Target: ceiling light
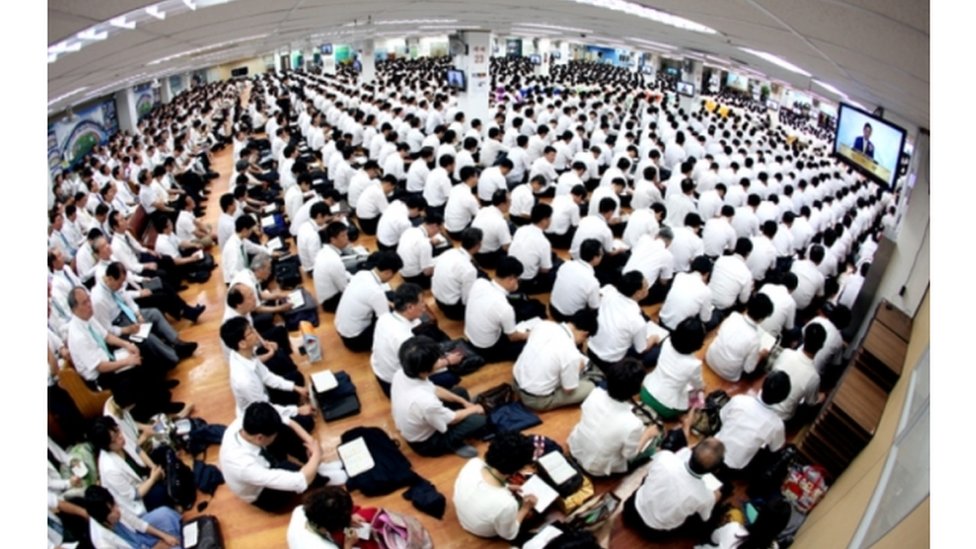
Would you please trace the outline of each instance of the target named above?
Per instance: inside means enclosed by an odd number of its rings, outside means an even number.
[[[160,11],[157,5],[153,5],[145,8],[145,12],[154,17],[161,20],[164,20],[166,16],[165,12]]]
[[[841,91],[832,85],[828,83],[815,79],[813,79],[813,82],[825,89],[833,93],[846,98],[846,94]]]
[[[93,27],[77,33],[77,37],[80,39],[92,41],[99,41],[104,40],[108,37],[108,33],[104,31],[99,32]]]
[[[717,34],[716,30],[690,20],[625,0],[571,0],[577,3],[608,9],[621,12],[685,30],[710,34]]]
[[[132,30],[136,27],[136,22],[127,22],[125,15],[111,19],[109,22],[110,25],[119,28]]]
[[[433,24],[450,24],[459,22],[455,19],[418,19],[416,20],[392,20],[376,21],[374,25],[410,25]]]
[[[765,52],[748,48],[740,47],[739,49],[780,67],[789,71],[809,77],[812,74],[775,55]]]
[[[526,27],[530,27],[542,29],[546,29],[570,32],[583,33],[588,34],[594,32],[591,30],[582,28],[568,27],[556,25],[537,23],[517,23],[512,26]]]
[[[197,7],[193,0],[183,0],[183,3],[191,10],[196,11]]]

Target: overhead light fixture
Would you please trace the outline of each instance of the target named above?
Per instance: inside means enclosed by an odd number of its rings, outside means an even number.
[[[702,24],[658,10],[625,0],[571,0],[577,3],[618,11],[684,30],[709,34],[717,34],[716,30]]]
[[[193,0],[183,0],[183,3],[191,10],[196,11],[197,7]]]
[[[433,24],[449,24],[459,22],[455,19],[418,19],[416,20],[386,20],[373,22],[376,25],[410,25]]]
[[[108,22],[111,26],[123,29],[127,29],[130,30],[136,28],[136,22],[127,22],[126,16],[123,15],[112,19]]]
[[[241,38],[231,40],[196,48],[167,56],[148,62],[147,66],[155,65],[183,57],[234,44],[242,44],[246,42],[257,40],[269,36],[269,33]]]
[[[542,29],[547,29],[559,31],[582,33],[589,34],[593,32],[592,30],[588,29],[547,24],[539,23],[517,23],[512,26],[537,28]]]
[[[92,41],[99,41],[104,40],[108,37],[108,33],[104,31],[99,32],[93,27],[77,33],[77,37],[80,39]]]
[[[816,84],[825,89],[839,96],[847,98],[847,95],[832,85],[828,83],[815,79],[811,80]]]
[[[164,20],[166,16],[165,12],[160,11],[159,7],[155,5],[144,8],[145,12],[150,15],[160,20]]]
[[[739,50],[749,53],[766,61],[794,73],[809,77],[812,75],[803,69],[777,56],[767,52],[752,49],[748,48],[740,47]]]

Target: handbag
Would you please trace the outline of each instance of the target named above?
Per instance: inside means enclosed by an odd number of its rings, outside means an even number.
[[[220,525],[217,517],[210,515],[201,515],[183,523],[182,528],[182,537],[185,549],[223,549],[224,545]],[[196,539],[195,543],[191,542]]]
[[[720,409],[731,400],[729,396],[724,390],[719,389],[709,393],[702,408],[695,410],[695,414],[692,422],[691,431],[698,435],[704,437],[710,436],[718,432],[721,428]]]
[[[459,376],[464,376],[473,373],[485,365],[485,360],[471,347],[470,343],[462,339],[444,341],[439,344],[443,355],[452,352],[459,352],[462,356],[461,362],[455,365],[449,365],[448,370]]]
[[[323,417],[327,421],[332,421],[358,414],[361,408],[356,389],[349,376],[345,371],[340,371],[335,373],[338,384],[334,389],[316,394]]]
[[[516,401],[516,393],[510,383],[502,383],[491,388],[481,393],[475,397],[474,403],[483,407],[487,415],[501,406]]]
[[[566,521],[571,529],[589,531],[594,533],[599,530],[606,524],[608,524],[615,511],[620,507],[621,499],[612,492],[606,492],[599,497],[591,500],[580,506],[568,516]]]
[[[374,517],[371,523],[371,528],[375,535],[377,542],[385,549],[433,549],[433,542],[430,534],[417,518],[382,509]]]
[[[595,495],[594,487],[591,480],[585,475],[581,475],[582,479],[580,487],[573,493],[566,497],[559,498],[557,505],[559,510],[565,514],[571,513],[580,507]]]
[[[283,317],[285,322],[285,326],[288,331],[298,331],[301,321],[306,321],[310,323],[315,327],[319,327],[319,309],[316,301],[306,289],[302,288],[301,292],[304,303],[301,307],[294,308],[283,313]]]
[[[818,465],[794,465],[790,467],[786,480],[782,486],[782,494],[797,510],[803,513],[809,513],[822,498],[828,489],[825,478],[827,473],[825,469]]]

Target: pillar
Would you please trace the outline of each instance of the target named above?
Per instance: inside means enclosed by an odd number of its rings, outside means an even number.
[[[120,130],[133,132],[138,123],[138,116],[136,108],[136,101],[132,87],[127,87],[115,93],[116,109]]]
[[[359,59],[362,66],[362,70],[359,77],[360,84],[371,83],[375,81],[375,45],[374,40],[370,39],[364,42],[360,51]]]
[[[169,103],[175,95],[172,90],[169,77],[161,77],[160,79],[161,91],[161,100],[163,104]]]
[[[571,52],[569,43],[565,41],[558,41],[556,50],[560,54],[558,59],[554,60],[554,65],[563,65],[567,64],[570,58]]]
[[[539,39],[536,53],[540,55],[541,60],[541,64],[537,66],[536,74],[543,76],[549,76],[551,59],[550,60],[551,50],[551,43],[549,39],[545,38]]]
[[[491,52],[490,31],[462,31],[457,34],[459,39],[467,45],[467,52],[455,56],[453,60],[455,67],[465,72],[467,83],[467,89],[458,94],[458,106],[465,114],[468,121],[478,118],[483,121],[489,120],[489,96],[490,92],[489,63]]]
[[[420,39],[416,37],[408,37],[406,40],[406,56],[410,59],[415,59],[419,56],[420,48]]]

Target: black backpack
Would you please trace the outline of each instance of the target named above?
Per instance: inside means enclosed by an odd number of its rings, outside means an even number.
[[[382,429],[374,427],[355,427],[343,433],[341,437],[342,442],[346,443],[356,439],[362,437],[376,466],[369,470],[352,477],[347,481],[346,486],[349,491],[358,490],[368,497],[390,494],[400,488],[412,485],[420,478],[413,470],[410,461],[402,454],[396,442],[389,437]]]
[[[196,500],[197,492],[193,471],[179,459],[174,449],[167,445],[156,447],[149,456],[153,462],[163,468],[165,475],[165,483],[167,495],[171,501],[186,509],[190,509]]]

